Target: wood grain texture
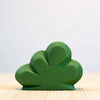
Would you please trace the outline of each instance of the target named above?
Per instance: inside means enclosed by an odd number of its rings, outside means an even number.
[[[67,91],[68,90],[60,91],[25,91],[21,90],[21,85],[18,83],[17,82],[14,77],[14,74],[10,73],[3,73],[5,74],[0,74],[0,100],[100,100],[100,73],[87,73],[83,74],[83,76],[81,80],[75,85],[76,89],[77,90]]]

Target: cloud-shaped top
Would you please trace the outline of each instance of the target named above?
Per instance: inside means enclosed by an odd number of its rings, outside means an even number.
[[[41,50],[41,51],[36,52],[32,57],[30,63],[22,66],[16,71],[15,77],[18,82],[22,85],[24,90],[74,90],[74,84],[78,81],[79,81],[82,75],[82,68],[80,64],[76,61],[71,59],[71,51],[69,47],[65,44],[61,42],[53,42],[47,47],[46,51]]]

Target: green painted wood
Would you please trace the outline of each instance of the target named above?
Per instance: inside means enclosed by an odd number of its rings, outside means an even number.
[[[32,57],[29,64],[24,65],[19,68],[16,72],[15,76],[16,80],[24,87],[21,89],[26,90],[73,90],[75,89],[74,84],[79,81],[82,76],[82,68],[80,64],[76,61],[71,59],[71,51],[70,49],[65,43],[61,42],[54,42],[50,44],[45,51],[43,50],[41,50],[35,53]]]

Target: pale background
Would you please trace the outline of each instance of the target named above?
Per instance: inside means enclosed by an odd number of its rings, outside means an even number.
[[[29,62],[31,58],[31,57],[37,50],[46,49],[46,48],[50,42],[55,41],[62,41],[69,45],[72,51],[72,58],[73,58],[79,61],[83,67],[84,71],[85,72],[89,71],[90,72],[100,72],[100,0],[0,0],[0,72],[15,72],[20,66]]]

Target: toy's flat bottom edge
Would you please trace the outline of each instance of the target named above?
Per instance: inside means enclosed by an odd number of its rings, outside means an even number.
[[[54,90],[58,90],[56,91],[63,90],[75,90],[75,87],[72,85],[68,86],[64,87],[66,88],[51,88],[53,87],[49,88],[45,88],[37,87],[28,86],[24,86],[23,85],[22,90],[52,90],[50,91]]]

